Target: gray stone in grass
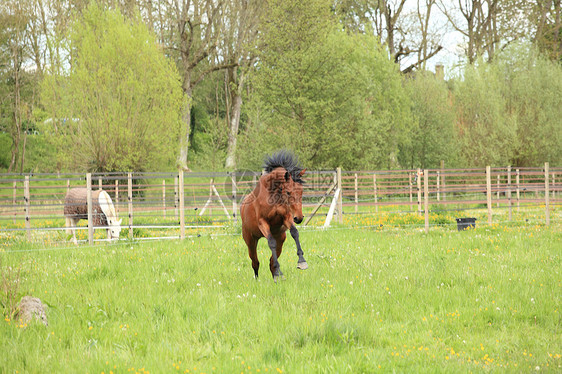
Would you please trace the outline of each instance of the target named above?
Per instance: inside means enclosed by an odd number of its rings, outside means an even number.
[[[21,323],[28,323],[34,318],[42,323],[47,327],[48,323],[45,311],[46,307],[39,298],[35,298],[31,296],[24,296],[21,300],[19,304],[17,313],[15,317],[23,322]]]

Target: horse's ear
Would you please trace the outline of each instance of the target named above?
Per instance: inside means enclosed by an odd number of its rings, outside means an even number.
[[[305,174],[306,170],[307,169],[303,169],[299,174],[300,177],[301,175],[301,177]]]
[[[290,177],[290,173],[288,172],[286,172],[284,178],[285,176],[285,181],[289,181]]]
[[[123,218],[119,219],[118,224],[121,225],[122,219]]]

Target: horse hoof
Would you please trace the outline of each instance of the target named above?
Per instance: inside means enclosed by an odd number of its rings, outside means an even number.
[[[299,262],[297,266],[298,269],[305,270],[309,267],[308,266],[307,262]]]
[[[278,274],[274,274],[273,277],[274,282],[277,283],[278,280],[282,280],[282,281],[286,279],[284,274],[283,274],[280,270]]]

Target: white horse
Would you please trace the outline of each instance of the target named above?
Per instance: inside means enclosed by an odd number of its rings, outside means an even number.
[[[122,219],[118,219],[112,200],[108,193],[102,190],[92,191],[92,212],[93,226],[102,226],[107,227],[107,231],[108,239],[118,239],[121,229],[121,225]],[[73,237],[73,242],[77,244],[75,229],[76,225],[80,219],[88,219],[87,192],[87,188],[72,188],[66,195],[65,200],[64,213],[66,220],[67,233],[72,233]]]

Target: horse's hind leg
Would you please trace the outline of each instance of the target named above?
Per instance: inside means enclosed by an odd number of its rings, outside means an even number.
[[[71,230],[73,238],[73,243],[76,245],[78,245],[78,242],[76,236],[75,227],[77,224],[78,220],[72,219],[74,218],[70,218],[71,224]]]
[[[259,266],[259,262],[257,254],[257,239],[256,239],[250,234],[243,233],[243,237],[247,245],[248,249],[249,256],[252,262],[252,267],[254,271],[255,276],[256,280],[258,278]]]
[[[299,237],[299,233],[297,229],[294,225],[291,225],[290,230],[291,235],[295,241],[297,249],[297,254],[299,258],[297,268],[303,270],[307,269],[308,265],[303,255],[303,251],[300,244]]]
[[[70,217],[65,217],[66,219],[66,233],[68,234],[72,234],[73,238],[72,242],[76,245],[78,244],[75,232],[75,227],[78,221],[78,220],[75,219]]]

